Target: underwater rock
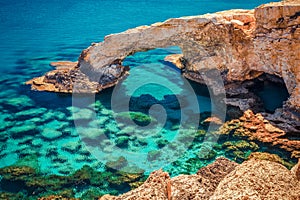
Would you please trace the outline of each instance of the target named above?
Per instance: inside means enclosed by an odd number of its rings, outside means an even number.
[[[122,113],[117,113],[116,112],[115,117],[117,121],[126,124],[126,122],[133,120],[138,125],[143,126],[147,125],[153,121],[156,122],[156,120],[151,117],[150,116],[140,112],[120,112]]]
[[[147,155],[147,160],[150,161],[158,160],[161,155],[161,152],[157,150],[151,150],[153,151],[149,151]]]
[[[44,108],[40,108],[38,109],[33,108],[31,109],[23,110],[19,112],[18,112],[15,114],[17,118],[27,117],[40,116],[44,114],[44,113],[48,110]]]
[[[112,122],[110,122],[106,124],[105,125],[105,132],[108,133],[116,134],[117,133],[120,131],[116,123],[115,123],[111,121]]]
[[[62,132],[60,131],[58,131],[52,128],[44,128],[42,132],[41,133],[41,137],[42,135],[43,139],[48,140],[50,141],[55,140],[61,137],[62,136]]]
[[[53,145],[49,146],[48,147],[46,151],[46,157],[48,157],[57,156],[58,154],[58,147],[56,146],[51,146]]]
[[[6,99],[6,102],[5,103],[15,107],[19,109],[27,107],[30,107],[34,105],[34,103],[29,97],[24,95],[19,95],[21,96]]]
[[[62,155],[58,154],[58,155],[52,157],[51,161],[55,163],[66,163],[68,161],[68,157],[66,157]],[[69,169],[68,170],[69,172]]]
[[[119,136],[118,138],[117,136],[116,143],[115,141],[117,147],[123,148],[128,147],[129,138],[126,136]]]
[[[169,141],[165,139],[160,139],[156,141],[156,143],[159,148],[163,148],[165,146],[169,144]]]
[[[33,147],[39,148],[43,146],[43,142],[42,139],[38,138],[35,138],[31,143]]]
[[[91,120],[95,118],[95,114],[93,110],[85,108],[80,108],[82,109],[78,108],[80,109],[73,109],[72,112],[73,110],[72,116],[74,121],[87,120]]]
[[[15,194],[17,193],[0,192],[0,199],[7,200],[18,200],[23,199],[25,198],[23,194],[19,193]]]
[[[147,138],[139,137],[138,137],[136,141],[138,144],[138,145],[143,146],[147,146],[148,144]]]
[[[44,127],[49,129],[62,130],[65,128],[67,128],[69,124],[67,122],[55,120],[53,120],[44,124]]]
[[[95,141],[99,142],[105,138],[106,138],[105,134],[105,130],[97,128],[86,128],[78,129],[77,127],[77,130],[79,134],[85,142],[87,140],[91,140],[95,142],[97,142]]]
[[[214,193],[210,198],[215,200],[222,199],[287,199],[298,199],[299,197],[300,186],[299,183],[289,170],[283,166],[277,163],[263,160],[250,160],[245,162],[238,166],[220,182],[216,189]]]
[[[280,129],[274,126],[259,113],[255,115],[250,109],[244,112],[243,116],[238,119],[232,120],[227,122],[222,126],[220,128],[217,134],[223,134],[227,135],[232,134],[238,137],[245,137],[250,140],[257,141],[269,144],[278,147],[287,151],[291,152],[293,157],[298,158],[300,157],[300,141],[298,140],[292,139],[288,137],[287,133]]]
[[[25,137],[29,135],[34,135],[38,133],[38,131],[35,124],[30,122],[31,121],[24,121],[26,122],[22,123],[19,125],[14,126],[10,129],[8,131],[10,134],[12,138],[16,139]]]
[[[159,104],[159,100],[156,99],[156,98],[149,94],[143,94],[138,97],[131,97],[129,103],[129,107],[134,111],[138,112],[138,111],[146,113],[150,108],[152,106],[156,104]],[[127,106],[126,104],[125,106]]]
[[[37,173],[36,169],[33,168],[28,166],[9,166],[0,169],[0,175],[1,175],[3,179],[9,180],[11,181],[22,180],[22,181],[28,178],[29,177],[33,177]]]
[[[206,160],[210,160],[216,157],[217,153],[210,147],[208,146],[202,145],[202,147],[201,147],[199,152],[197,156],[199,159]]]
[[[118,171],[122,170],[122,168],[126,167],[128,164],[128,162],[125,157],[121,156],[116,160],[114,161],[109,161],[106,163],[106,167],[110,170],[112,170],[114,173],[114,171]]]
[[[111,187],[118,188],[122,189],[123,190],[126,188],[130,189],[134,189],[138,187],[143,184],[143,183],[146,179],[145,180],[144,170],[141,169],[135,166],[127,166],[121,169],[123,170],[115,172],[115,177],[111,176],[108,180],[109,184],[110,182]]]
[[[249,142],[245,140],[239,140],[237,141],[227,141],[222,144],[222,147],[226,149],[227,152],[228,150],[228,152],[237,150],[244,151],[250,150],[252,151],[256,151],[260,148],[259,147],[256,143],[252,142]]]
[[[80,200],[94,200],[98,199],[98,197],[103,195],[103,191],[102,193],[101,190],[97,188],[93,188],[91,189],[90,189],[85,192],[81,195]]]
[[[75,157],[75,161],[79,163],[92,163],[94,160],[88,156],[86,155],[82,155],[80,154]]]
[[[70,142],[63,144],[61,149],[68,152],[73,154],[77,152],[81,149],[82,146],[80,142],[78,141],[70,141]]]

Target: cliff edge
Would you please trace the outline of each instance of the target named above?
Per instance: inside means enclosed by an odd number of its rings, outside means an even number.
[[[252,79],[263,73],[273,74],[283,78],[290,95],[287,106],[300,111],[300,0],[290,0],[262,5],[253,10],[231,10],[210,14],[170,19],[162,23],[156,23],[150,26],[142,26],[119,33],[106,36],[103,42],[95,44],[84,50],[79,57],[77,65],[68,69],[57,69],[40,77],[27,82],[32,85],[32,89],[59,92],[98,92],[105,88],[115,85],[120,79],[126,75],[126,68],[122,66],[122,61],[127,56],[139,51],[144,51],[160,47],[177,46],[181,48],[186,63],[185,76],[196,81],[201,79],[201,72],[216,68],[225,75],[226,81],[242,81]]]

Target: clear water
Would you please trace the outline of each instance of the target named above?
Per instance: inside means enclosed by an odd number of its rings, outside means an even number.
[[[186,123],[180,128],[180,121],[187,122],[186,114],[181,112],[178,107],[170,104],[175,102],[174,95],[188,96],[189,94],[185,89],[185,83],[182,79],[178,70],[163,61],[164,57],[172,53],[180,53],[180,49],[175,47],[154,50],[136,54],[127,58],[123,63],[132,67],[130,76],[122,82],[118,99],[122,109],[122,98],[134,97],[127,102],[133,102],[129,110],[140,117],[146,117],[140,113],[152,114],[159,123],[144,127],[133,124],[129,125],[116,120],[116,113],[112,109],[111,100],[114,89],[109,89],[93,97],[77,97],[76,101],[80,104],[74,106],[74,98],[70,95],[31,91],[29,86],[24,85],[25,81],[43,74],[52,69],[48,64],[52,61],[65,60],[76,61],[81,51],[93,42],[100,42],[105,35],[122,31],[137,26],[165,20],[172,17],[195,15],[235,8],[252,8],[268,1],[220,1],[208,1],[204,0],[196,1],[169,1],[165,0],[155,1],[123,1],[104,0],[78,1],[63,0],[44,1],[40,0],[8,1],[0,0],[0,48],[1,52],[0,83],[0,168],[16,163],[21,158],[36,155],[35,159],[27,161],[28,166],[38,165],[42,173],[68,175],[87,164],[100,172],[105,170],[104,163],[109,160],[118,159],[121,154],[135,165],[145,170],[145,174],[149,174],[153,170],[162,167],[173,175],[181,173],[191,173],[213,161],[214,157],[220,156],[235,157],[226,154],[225,149],[221,148],[221,142],[217,143],[213,136],[198,137],[200,133],[192,130],[196,127]],[[191,102],[187,102],[189,116],[209,115],[213,108],[207,90],[194,83],[190,83],[196,94],[197,108],[189,109]],[[215,151],[212,159],[198,159],[200,147]],[[168,146],[161,157],[150,162],[148,158],[149,151],[155,156],[155,152],[163,147]],[[196,140],[190,142],[188,147],[179,140],[192,133]],[[172,108],[151,107],[153,101],[158,102],[163,106],[169,106]],[[143,109],[142,105],[147,101],[152,110]],[[120,140],[120,136],[125,136],[125,142]],[[179,133],[179,129],[184,129],[183,134]],[[135,159],[139,154],[141,161]],[[155,84],[162,81],[164,85]],[[126,117],[118,115],[117,119]],[[145,82],[153,83],[146,86]],[[204,131],[206,126],[200,126]],[[119,144],[119,150],[114,147]],[[164,116],[166,123],[162,123]],[[245,155],[252,151],[246,151]]]

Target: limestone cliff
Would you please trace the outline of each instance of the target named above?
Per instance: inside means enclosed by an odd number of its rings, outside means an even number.
[[[124,76],[126,70],[121,64],[122,60],[127,56],[136,52],[160,47],[179,46],[182,50],[186,62],[185,77],[198,81],[202,79],[201,74],[209,69],[216,68],[225,73],[225,77],[228,81],[252,79],[264,72],[277,75],[283,78],[291,96],[288,102],[288,106],[300,110],[300,4],[300,0],[291,0],[277,3],[271,3],[260,6],[254,10],[232,10],[203,15],[170,19],[162,23],[157,23],[150,26],[142,26],[119,33],[106,36],[103,42],[94,44],[82,52],[79,58],[78,66],[61,74],[56,71],[53,80],[57,80],[54,87],[44,87],[43,80],[49,84],[45,75],[40,81],[29,81],[33,89],[62,92],[74,92],[73,86],[77,81],[69,78],[75,74],[80,74],[79,91],[90,92],[96,92],[116,84],[120,78]],[[89,76],[83,78],[83,74]],[[80,88],[83,82],[84,87]],[[69,81],[61,81],[61,79]]]

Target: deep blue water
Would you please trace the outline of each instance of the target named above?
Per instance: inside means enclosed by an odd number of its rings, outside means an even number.
[[[139,117],[146,117],[140,113],[145,108],[150,108],[153,102],[171,107],[165,111],[167,115],[166,124],[158,123],[149,128],[145,129],[114,120],[115,114],[111,109],[111,96],[114,89],[109,89],[94,97],[79,97],[80,106],[71,107],[74,102],[71,95],[31,91],[29,86],[24,86],[24,82],[32,78],[43,74],[52,69],[49,65],[50,61],[67,60],[76,61],[81,51],[92,43],[102,41],[105,35],[120,32],[141,25],[146,25],[173,17],[196,15],[236,8],[243,8],[248,9],[269,1],[240,1],[176,0],[171,1],[163,0],[135,1],[91,0],[87,1],[55,0],[50,1],[36,0],[18,0],[6,1],[0,0],[0,58],[1,62],[0,73],[0,128],[1,134],[0,167],[14,164],[19,158],[23,158],[29,155],[38,155],[37,161],[42,171],[47,173],[64,174],[69,174],[87,164],[98,170],[104,170],[103,161],[123,155],[148,173],[163,166],[174,175],[181,173],[194,173],[198,168],[207,164],[213,160],[204,160],[194,166],[192,161],[198,154],[201,147],[212,147],[216,141],[208,138],[205,142],[194,143],[186,149],[178,144],[177,155],[172,156],[179,159],[176,164],[170,165],[174,160],[168,160],[171,155],[170,149],[166,149],[166,153],[158,161],[147,162],[147,156],[149,152],[158,150],[162,142],[172,143],[176,138],[179,129],[184,129],[185,134],[190,131],[187,122],[182,128],[179,121],[184,119],[185,113],[181,113],[174,99],[174,95],[182,95],[183,101],[189,94],[185,88],[185,82],[181,77],[179,71],[165,64],[162,58],[171,53],[180,53],[180,49],[173,47],[165,49],[158,49],[137,54],[126,59],[125,64],[132,67],[131,75],[122,83],[122,92],[119,97],[134,96],[131,111],[139,111]],[[192,116],[210,112],[212,108],[207,90],[192,83],[198,107],[190,108],[191,102],[184,100],[187,110]],[[55,150],[61,160],[67,160],[62,164],[57,163],[54,158],[47,156],[50,150]],[[155,107],[152,114],[163,121],[164,114],[160,111],[161,107]],[[216,156],[226,155],[225,149],[215,148]],[[156,83],[164,82],[164,88],[156,84],[143,85],[147,80]],[[117,144],[127,151],[117,151],[113,145]],[[120,143],[120,136],[126,136],[129,141]],[[140,156],[141,162],[135,163],[136,155]],[[143,86],[134,91],[137,84]],[[92,154],[86,157],[88,149]],[[99,140],[104,134],[106,138]],[[102,150],[95,148],[100,145]],[[118,118],[127,118],[122,115]],[[81,145],[84,140],[86,145]]]

